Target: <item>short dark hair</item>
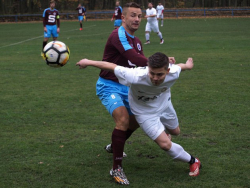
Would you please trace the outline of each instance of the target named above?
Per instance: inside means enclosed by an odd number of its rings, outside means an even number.
[[[134,2],[129,2],[131,3],[126,3],[123,7],[123,8],[127,8],[131,7],[136,8],[141,8],[140,5]]]
[[[154,54],[148,58],[148,66],[151,68],[159,68],[166,67],[166,69],[168,68],[169,64],[169,60],[168,56],[160,52],[158,52]]]
[[[127,9],[131,7],[134,8],[141,8],[140,5],[134,2],[129,2],[131,3],[126,3],[123,7],[123,13],[121,14],[126,15],[127,11]]]

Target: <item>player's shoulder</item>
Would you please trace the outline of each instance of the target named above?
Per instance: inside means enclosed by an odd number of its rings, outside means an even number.
[[[175,73],[178,72],[181,72],[181,67],[177,65],[173,64],[169,64],[170,71],[168,72],[173,74]]]
[[[135,79],[133,80],[138,83],[139,83],[146,79],[147,79],[148,75],[148,68],[147,66],[145,67],[137,67],[132,69],[134,72]]]
[[[48,8],[44,9],[44,12],[51,10],[49,9],[51,8]]]

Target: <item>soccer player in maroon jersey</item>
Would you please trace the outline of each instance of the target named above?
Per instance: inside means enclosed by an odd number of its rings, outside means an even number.
[[[122,22],[121,16],[122,14],[122,7],[120,6],[120,2],[118,1],[116,1],[115,13],[114,13],[112,18],[111,19],[112,22],[115,18],[114,25],[114,29],[119,28],[121,26]]]
[[[60,31],[60,25],[59,14],[58,10],[55,9],[55,1],[51,0],[50,3],[50,8],[45,9],[43,13],[43,19],[44,33],[43,48],[45,47],[48,41],[52,34],[54,42],[56,39],[57,41],[58,34]],[[44,55],[42,51],[41,56],[45,56]],[[41,50],[43,51],[43,49]]]
[[[130,136],[139,126],[130,110],[128,99],[128,87],[120,84],[114,73],[105,70],[101,70],[99,78],[96,85],[96,91],[97,95],[110,114],[111,114],[115,122],[115,127],[112,134],[112,144],[105,147],[108,152],[113,153],[113,167],[110,171],[110,175],[114,178],[115,181],[121,184],[129,184],[122,167],[123,153],[125,142]],[[134,36],[135,31],[138,30],[141,21],[142,13],[140,6],[136,3],[133,2],[125,4],[122,15],[122,26],[112,32],[107,41],[103,56],[103,61],[113,62],[118,65],[126,67],[134,67],[139,66],[143,67],[147,65],[147,58],[144,56],[141,42],[138,38]]]
[[[81,5],[80,3],[76,9],[77,11],[78,9],[78,18],[80,25],[80,30],[82,30],[82,24],[83,18],[85,15],[85,8],[81,6]]]

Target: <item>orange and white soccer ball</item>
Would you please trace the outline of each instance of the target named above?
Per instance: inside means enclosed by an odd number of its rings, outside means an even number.
[[[45,60],[47,64],[48,65],[52,67],[61,67],[65,65],[68,61],[70,56],[70,51],[67,45],[62,42],[58,41],[51,41],[53,42],[49,42],[44,48],[43,51],[43,55]]]

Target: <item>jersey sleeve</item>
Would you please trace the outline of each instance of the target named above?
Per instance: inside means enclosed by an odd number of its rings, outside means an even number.
[[[147,66],[148,59],[142,54],[138,54],[134,49],[130,49],[130,50],[124,52],[122,55],[127,59],[133,64],[139,67],[142,67]]]
[[[115,70],[114,71],[115,74],[118,79],[120,84],[128,86],[132,86],[130,85],[132,84],[136,73],[135,69],[131,68],[124,67],[120,66],[116,66]]]
[[[43,13],[43,18],[45,18],[46,10],[48,9],[45,9]]]
[[[142,54],[138,54],[136,50],[132,48],[128,41],[126,37],[125,33],[123,33],[123,31],[119,31],[117,31],[122,33],[120,33],[118,34],[118,38],[114,37],[116,38],[111,39],[112,45],[118,50],[120,54],[131,62],[131,63],[136,65],[137,66],[146,66],[148,61],[146,57]]]
[[[153,9],[153,11],[152,15],[156,15],[157,14],[156,9]]]
[[[121,12],[122,14],[123,10],[121,6],[119,6]]]
[[[173,64],[169,64],[170,71],[168,71],[172,74],[175,74],[178,79],[179,76],[181,71],[181,67],[177,65]]]

